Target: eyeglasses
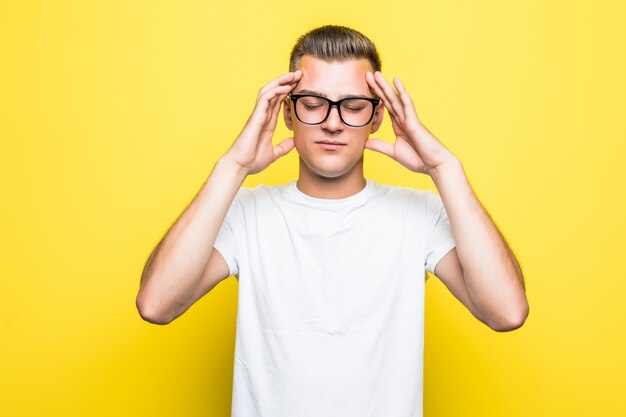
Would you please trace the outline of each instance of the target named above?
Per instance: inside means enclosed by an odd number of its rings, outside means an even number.
[[[327,118],[333,106],[337,106],[339,116],[342,122],[348,126],[353,127],[361,127],[369,124],[373,117],[376,107],[379,103],[379,99],[372,98],[350,97],[335,101],[320,96],[307,94],[293,94],[289,96],[294,105],[295,114],[299,121],[305,124],[314,125],[323,123]]]

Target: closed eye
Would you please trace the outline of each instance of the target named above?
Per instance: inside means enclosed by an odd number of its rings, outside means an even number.
[[[356,112],[361,111],[366,108],[362,106],[343,106],[342,108],[349,111]]]

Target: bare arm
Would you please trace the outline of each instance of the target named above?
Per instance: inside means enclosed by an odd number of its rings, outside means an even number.
[[[293,139],[289,138],[275,147],[272,144],[272,138],[281,104],[300,79],[301,71],[286,74],[270,82],[260,91],[255,108],[242,132],[226,154],[219,159],[200,191],[151,254],[144,268],[136,301],[140,315],[147,321],[157,324],[167,324],[182,314],[199,298],[228,276],[228,269],[223,258],[213,247],[227,212],[236,194],[247,175],[259,172],[294,148]]]
[[[526,297],[523,275],[516,258],[505,240],[471,188],[459,160],[423,125],[417,116],[413,102],[398,78],[394,79],[395,90],[379,72],[366,74],[366,80],[370,87],[382,100],[390,115],[396,139],[394,144],[376,139],[369,139],[365,147],[389,156],[410,170],[428,175],[432,178],[440,194],[449,219],[457,248],[452,250],[441,259],[436,268],[436,274],[459,300],[480,320],[496,331],[512,330],[521,326],[528,315],[529,307]]]
[[[142,317],[148,321],[160,324],[168,323],[184,312],[182,310],[199,286],[203,270],[211,255],[216,238],[227,211],[245,176],[245,172],[223,157],[216,164],[211,174],[197,195],[152,253],[144,269],[137,299],[137,307]],[[218,281],[228,276],[228,270],[223,277],[223,267],[221,276],[213,277]]]
[[[452,230],[457,247],[443,258],[436,267],[436,274],[444,283],[468,308],[475,316],[496,331],[508,331],[516,329],[523,325],[529,312],[523,275],[517,260],[506,241],[480,202],[471,188],[458,159],[452,159],[433,171],[433,179],[439,191],[451,224]],[[459,293],[463,293],[465,297],[459,298]]]

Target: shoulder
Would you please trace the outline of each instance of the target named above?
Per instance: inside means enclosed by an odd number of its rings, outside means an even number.
[[[406,201],[407,203],[425,206],[429,204],[433,204],[439,197],[434,191],[430,190],[417,189],[412,187],[401,186],[395,185],[381,184],[371,180],[367,180],[372,183],[374,191],[374,195],[379,198],[383,198],[392,201]]]
[[[254,205],[266,201],[277,201],[283,199],[288,188],[289,184],[269,185],[262,184],[254,187],[241,187],[238,191],[233,202],[239,205],[244,206]]]

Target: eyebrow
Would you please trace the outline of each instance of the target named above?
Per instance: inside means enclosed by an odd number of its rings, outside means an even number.
[[[301,89],[296,92],[296,94],[311,94],[327,98],[329,97],[325,94],[317,91],[305,89]],[[376,98],[365,95],[361,94],[345,94],[340,96],[339,95],[338,100],[340,100],[344,98]]]

